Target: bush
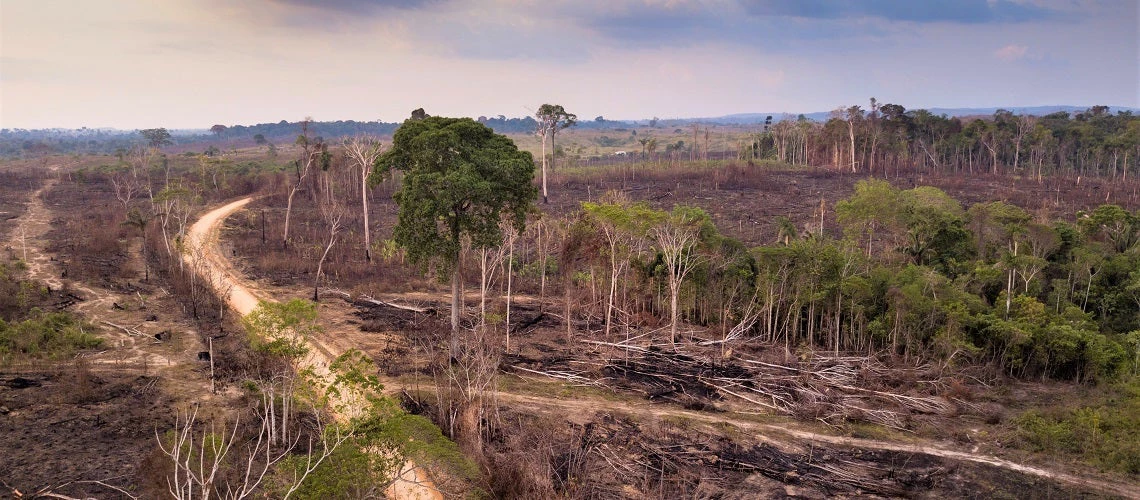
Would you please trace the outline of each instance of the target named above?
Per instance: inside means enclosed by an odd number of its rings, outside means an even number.
[[[30,359],[43,359],[56,360],[70,357],[80,350],[99,347],[103,340],[90,333],[94,328],[71,314],[63,312],[51,313],[40,313],[33,311],[30,319],[11,323],[0,320],[0,364],[9,364],[15,361]]]
[[[1023,447],[1042,453],[1070,455],[1108,470],[1112,470],[1133,475],[1140,475],[1140,379],[1134,379],[1126,383],[1117,384],[1108,390],[1109,395],[1102,403],[1063,410],[1048,415],[1034,410],[1024,413],[1014,421],[1018,437]]]

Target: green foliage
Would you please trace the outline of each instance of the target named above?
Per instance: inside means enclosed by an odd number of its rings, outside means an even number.
[[[308,351],[305,339],[319,333],[320,327],[317,321],[317,309],[315,303],[301,299],[294,299],[283,303],[260,301],[258,307],[249,314],[242,318],[242,324],[251,337],[251,344],[257,349],[274,355],[295,359],[304,356]]]
[[[33,311],[29,319],[11,323],[0,320],[0,364],[7,364],[17,361],[31,359],[57,360],[70,358],[78,351],[100,346],[104,340],[92,334],[95,328],[67,312],[43,313]]]
[[[153,129],[145,129],[138,131],[146,141],[148,146],[152,148],[159,148],[173,143],[171,135],[165,128],[157,128]]]
[[[471,482],[480,476],[479,466],[465,456],[456,443],[445,437],[439,427],[425,417],[402,412],[387,418],[379,418],[362,424],[360,429],[370,440],[370,444],[393,443],[398,449],[400,454],[415,461],[418,465],[429,470],[438,469],[446,476]]]
[[[398,219],[393,238],[407,253],[408,260],[415,265],[437,264],[445,275],[449,275],[456,265],[463,238],[468,238],[476,248],[496,246],[503,240],[500,221],[504,216],[521,232],[538,191],[532,184],[535,169],[533,159],[528,152],[520,151],[509,139],[470,119],[429,117],[419,120],[408,120],[395,133],[392,147],[378,159],[370,179],[371,183],[378,183],[389,170],[397,169],[405,172],[401,188],[394,196],[399,206]]]
[[[381,413],[386,402],[381,393],[383,387],[376,375],[376,367],[373,361],[368,355],[357,349],[351,349],[340,355],[328,368],[334,379],[324,393],[336,404],[335,409],[339,414],[354,418]]]
[[[1032,410],[1017,417],[1014,422],[1019,444],[1034,451],[1071,456],[1094,464],[1104,469],[1117,471],[1135,476],[1140,474],[1140,379],[1134,378],[1128,382],[1115,385],[1106,391],[1108,395],[1101,402],[1069,408],[1053,409],[1044,412]]]
[[[400,455],[378,452],[377,448],[366,444],[367,439],[351,438],[343,443],[313,471],[293,494],[291,498],[316,500],[336,499],[379,498],[402,463]],[[304,472],[307,463],[306,456],[295,455],[282,460],[277,467],[274,483],[284,484]],[[278,485],[270,488],[276,490],[279,495],[283,495],[286,488]]]
[[[596,202],[581,202],[584,212],[598,224],[605,225],[618,232],[625,233],[629,236],[635,238],[644,237],[648,232],[650,228],[658,224],[666,218],[667,214],[653,209],[646,202],[609,201]]]
[[[378,498],[410,458],[420,467],[437,472],[450,479],[470,483],[476,482],[480,474],[478,466],[462,454],[455,443],[443,436],[439,428],[423,417],[396,411],[395,413],[377,414],[361,422],[352,431],[354,435],[342,444],[306,478],[293,496],[300,499]],[[278,465],[273,488],[281,495],[284,489],[281,485],[286,484],[304,470],[306,459],[303,455],[286,458]],[[331,433],[336,431],[330,428],[325,431]]]
[[[1116,205],[1103,205],[1090,212],[1092,213],[1078,213],[1078,222],[1086,237],[1102,239],[1113,247],[1116,252],[1125,252],[1140,242],[1140,215],[1133,214]]]

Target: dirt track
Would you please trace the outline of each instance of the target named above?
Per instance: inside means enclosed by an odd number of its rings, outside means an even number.
[[[18,223],[11,235],[9,246],[21,256],[27,266],[28,277],[46,284],[54,291],[66,291],[79,299],[70,309],[103,328],[108,349],[85,355],[88,361],[99,367],[110,367],[119,372],[125,367],[141,367],[144,374],[149,368],[164,372],[169,368],[193,366],[194,357],[199,349],[191,326],[156,313],[149,321],[142,321],[147,310],[159,311],[171,306],[172,297],[155,295],[144,298],[142,293],[125,294],[101,287],[63,278],[57,257],[44,250],[48,246],[46,234],[52,229],[52,210],[45,205],[44,195],[58,183],[58,179],[50,179],[39,189],[30,195],[26,212],[18,218]],[[179,342],[156,343],[152,335],[160,331],[178,332]],[[130,265],[141,270],[142,263],[137,251],[132,251]]]
[[[901,443],[821,434],[805,430],[759,423],[727,414],[713,414],[676,408],[660,404],[605,400],[597,398],[581,399],[563,399],[505,392],[497,392],[496,399],[556,413],[569,410],[590,411],[606,410],[644,416],[663,417],[682,417],[709,424],[728,424],[757,433],[765,441],[801,446],[805,442],[817,442],[870,450],[894,451],[921,454],[953,460],[988,465],[1114,496],[1140,499],[1140,489],[1135,485],[1112,482],[1020,464],[1001,458],[951,449],[932,443]],[[202,248],[213,268],[225,276],[220,282],[234,285],[230,300],[236,310],[244,314],[256,306],[256,297],[270,295],[238,275],[231,263],[222,255],[217,244],[218,229],[225,218],[247,204],[252,198],[244,198],[206,213],[191,229],[191,237],[209,243]],[[334,341],[318,342],[314,346],[325,358],[332,359],[337,353],[335,348],[330,348]],[[390,389],[395,387],[387,382]]]
[[[231,263],[223,254],[218,243],[220,228],[226,218],[253,200],[249,196],[206,212],[188,231],[190,258],[203,258],[208,276],[202,277],[208,279],[219,293],[224,295],[232,308],[243,316],[253,311],[260,300],[273,301],[272,297],[260,290],[252,283],[240,276]],[[403,499],[443,499],[442,495],[422,470],[409,461],[399,473],[398,478],[386,493],[394,498]],[[331,379],[327,368],[339,354],[331,351],[315,339],[310,339],[313,354],[305,361],[320,379]]]

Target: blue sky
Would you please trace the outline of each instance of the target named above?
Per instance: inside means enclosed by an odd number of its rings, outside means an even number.
[[[0,5],[0,127],[206,128],[215,123],[230,125],[303,118],[399,121],[420,106],[433,115],[527,115],[545,101],[561,105],[586,118],[696,117],[751,112],[812,112],[865,103],[871,97],[909,107],[1014,107],[1050,104],[1140,106],[1140,17],[1134,0],[244,0],[4,0]]]

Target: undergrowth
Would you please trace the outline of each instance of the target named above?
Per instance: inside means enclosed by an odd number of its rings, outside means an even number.
[[[43,313],[33,311],[28,319],[15,322],[0,321],[0,365],[7,365],[17,361],[33,359],[40,360],[56,360],[69,358],[79,351],[100,346],[103,340],[93,334],[93,327],[70,313],[63,312]]]
[[[1024,448],[1052,455],[1065,455],[1094,465],[1104,470],[1121,472],[1135,476],[1140,474],[1140,377],[1134,377],[1107,388],[1099,400],[1088,404],[1044,410],[1035,409],[1024,413],[1015,419],[1017,445]]]

